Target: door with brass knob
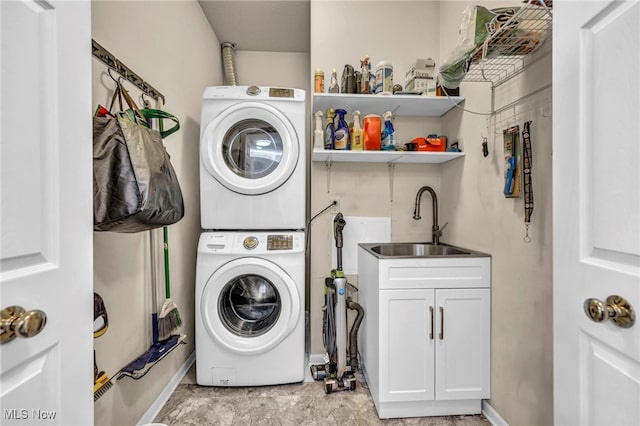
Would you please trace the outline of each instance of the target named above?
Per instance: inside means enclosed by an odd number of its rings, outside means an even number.
[[[8,343],[17,337],[26,338],[34,337],[42,331],[45,327],[47,318],[45,313],[40,310],[34,310],[26,311],[20,306],[10,306],[0,311],[0,344]]]
[[[0,1],[2,84],[0,88],[1,104],[12,106],[3,109],[0,118],[2,133],[0,140],[0,279],[0,361],[0,422],[3,426],[35,424],[88,425],[94,422],[91,383],[83,379],[93,377],[93,282],[92,177],[91,119],[69,120],[70,116],[81,117],[91,110],[91,2],[70,2],[57,0],[25,1]],[[23,112],[36,107],[36,119]],[[100,81],[97,71],[93,79]]]
[[[558,1],[553,3],[553,157],[553,352],[554,425],[640,425],[640,326],[635,323],[636,310],[640,304],[640,158],[640,73],[639,24],[640,2],[636,0],[595,0],[586,2]],[[607,81],[623,81],[625,95],[612,91]]]

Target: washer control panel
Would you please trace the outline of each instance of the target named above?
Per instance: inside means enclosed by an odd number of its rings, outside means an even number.
[[[267,235],[267,250],[293,250],[293,235],[288,235],[281,234],[277,235]]]

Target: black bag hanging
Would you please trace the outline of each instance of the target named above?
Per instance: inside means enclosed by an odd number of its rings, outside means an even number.
[[[178,180],[162,141],[160,133],[148,127],[145,117],[126,91],[118,81],[111,108],[116,97],[123,96],[131,109],[113,115],[109,114],[93,117],[94,226],[94,230],[128,233],[144,231],[176,223],[184,216],[184,203]]]

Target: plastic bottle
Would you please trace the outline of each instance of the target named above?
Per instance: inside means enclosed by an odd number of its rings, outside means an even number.
[[[371,94],[369,83],[370,83],[370,75],[369,71],[370,69],[369,60],[369,56],[365,55],[360,61],[361,67],[361,84],[358,91],[362,94]]]
[[[323,93],[324,91],[324,73],[321,69],[317,69],[315,72],[314,79],[314,92],[317,93]]]
[[[335,146],[335,142],[334,119],[335,113],[333,108],[328,108],[326,112],[327,122],[324,133],[324,148],[328,150],[333,150]]]
[[[386,111],[383,115],[384,123],[384,127],[382,137],[382,150],[396,150],[395,139],[395,131],[392,122],[392,115],[391,111]]]
[[[356,110],[357,111],[353,111],[353,127],[351,135],[351,150],[363,150],[364,146],[363,143],[363,130],[360,123],[360,111]]]
[[[367,114],[363,119],[363,140],[364,150],[381,150],[381,130],[382,120],[380,116],[376,114]]]
[[[383,60],[377,63],[375,72],[376,78],[376,94],[392,94],[393,82],[393,66],[390,61]]]
[[[337,123],[335,127],[335,140],[334,149],[339,150],[349,150],[351,145],[350,140],[350,136],[349,129],[348,125],[345,120],[346,110],[342,109],[336,109],[335,112],[338,118]]]
[[[339,86],[337,80],[337,73],[336,68],[332,69],[332,73],[330,83],[330,85],[328,89],[328,93],[339,93]]]
[[[324,134],[322,126],[322,119],[323,115],[322,111],[318,111],[314,114],[315,118],[315,124],[313,149],[322,149],[324,145]]]

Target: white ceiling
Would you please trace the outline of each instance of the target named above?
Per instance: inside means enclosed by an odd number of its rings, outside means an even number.
[[[260,1],[250,0],[198,0],[204,13],[217,36],[220,43],[227,42],[236,43],[236,50],[249,51],[300,52],[308,53],[310,49],[310,0],[264,0]]]

